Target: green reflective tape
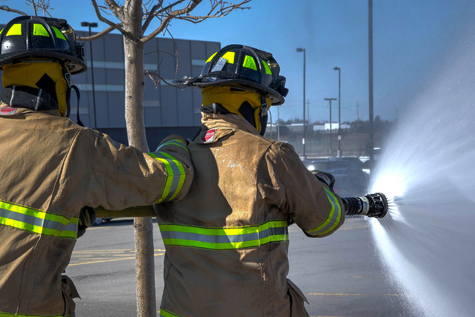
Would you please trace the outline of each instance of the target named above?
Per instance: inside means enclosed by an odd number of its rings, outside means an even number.
[[[157,202],[158,203],[171,200],[176,197],[182,188],[186,177],[186,173],[181,163],[176,159],[172,156],[164,152],[155,152],[153,153],[147,153],[151,156],[164,164],[167,171],[167,177],[164,189],[161,196]]]
[[[253,57],[246,55],[243,62],[243,66],[247,68],[253,69],[253,70],[257,71],[257,67],[255,61]]]
[[[161,308],[160,311],[160,317],[184,317],[177,314],[175,314]]]
[[[217,53],[216,51],[215,53],[210,56],[206,61],[206,63],[210,62]]]
[[[175,145],[180,147],[188,151],[188,148],[187,148],[185,143],[182,141],[178,139],[172,139],[174,140],[170,140],[162,144],[161,143],[157,149],[157,151],[161,148],[167,145]]]
[[[163,224],[159,225],[163,241],[165,245],[169,245],[189,247],[194,247],[206,249],[220,250],[239,249],[259,246],[274,242],[288,242],[288,225],[286,221],[270,221],[258,226],[252,226],[225,228],[207,228],[169,224]]]
[[[49,34],[45,28],[42,24],[34,24],[33,29],[33,35],[38,36],[42,36],[49,37]]]
[[[21,24],[14,24],[8,31],[6,35],[6,36],[21,35],[22,35]]]
[[[2,34],[3,30],[3,28],[0,30],[0,34]]]
[[[263,60],[261,60],[261,61],[264,66],[266,74],[271,75],[272,75],[272,72],[267,63]]]
[[[318,227],[307,232],[314,236],[323,235],[331,231],[340,223],[341,217],[341,207],[337,199],[333,193],[325,188],[325,192],[332,206],[332,208],[327,219]]]
[[[53,32],[54,30],[55,36],[59,39],[61,39],[66,41],[66,39],[62,32],[58,29],[57,28],[52,26]]]
[[[22,230],[37,234],[50,236],[72,238],[76,240],[77,236],[78,218],[76,217],[69,219],[63,216],[51,214],[44,211],[10,203],[0,200],[0,224]]]

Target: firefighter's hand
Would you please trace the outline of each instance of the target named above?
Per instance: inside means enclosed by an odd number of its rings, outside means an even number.
[[[94,222],[95,218],[95,212],[93,208],[88,206],[84,206],[80,211],[79,217],[78,228],[78,238],[82,236],[85,232],[87,228],[91,226]]]
[[[316,172],[312,172],[316,177],[319,181],[325,184],[333,191],[333,187],[335,182],[335,179],[333,175],[329,173],[320,171],[314,171]]]

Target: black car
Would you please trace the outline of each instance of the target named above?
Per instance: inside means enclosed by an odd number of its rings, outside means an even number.
[[[333,157],[324,159],[320,158],[316,159],[309,159],[302,161],[309,171],[323,171],[332,174],[335,178],[334,192],[342,197],[350,197],[361,196],[367,194],[369,183],[369,175],[362,170],[363,164],[358,158],[348,157]]]

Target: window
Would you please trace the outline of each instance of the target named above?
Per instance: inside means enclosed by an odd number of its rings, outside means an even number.
[[[159,100],[144,100],[143,103],[143,107],[160,107],[160,103]]]

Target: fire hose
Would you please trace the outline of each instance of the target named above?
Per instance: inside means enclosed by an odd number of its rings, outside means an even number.
[[[385,195],[381,193],[374,193],[359,197],[351,197],[341,198],[344,205],[346,215],[361,215],[369,217],[382,218],[387,215],[388,207],[388,201]],[[142,207],[133,207],[117,211],[107,210],[100,207],[95,209],[96,217],[101,218],[112,218],[135,217],[155,217],[156,215],[152,206],[144,206]]]

